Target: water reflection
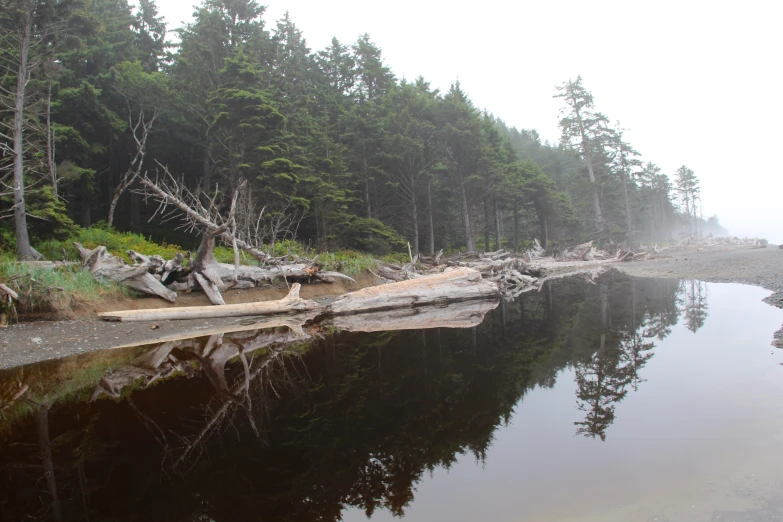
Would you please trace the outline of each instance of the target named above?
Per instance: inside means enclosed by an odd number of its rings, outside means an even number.
[[[552,387],[563,369],[573,370],[577,387],[576,433],[605,441],[619,402],[644,383],[643,369],[653,355],[655,342],[668,336],[683,313],[692,332],[702,326],[707,315],[706,292],[701,283],[631,278],[611,272],[593,284],[583,281],[562,282],[527,294],[514,303],[503,303],[479,322],[488,309],[460,311],[466,328],[339,333],[332,328],[283,325],[271,330],[224,333],[131,351],[107,373],[91,358],[78,366],[93,377],[80,376],[84,388],[62,391],[73,380],[56,377],[66,363],[52,363],[3,372],[1,391],[28,385],[33,390],[8,409],[0,440],[0,519],[67,520],[338,520],[346,506],[358,507],[369,516],[381,507],[401,516],[414,497],[414,487],[424,474],[440,467],[449,468],[461,454],[483,461],[497,428],[507,422],[524,395],[536,387]]]

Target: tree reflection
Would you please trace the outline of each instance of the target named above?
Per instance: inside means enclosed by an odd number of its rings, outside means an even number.
[[[662,339],[671,332],[671,327],[678,321],[678,286],[648,279],[636,280],[612,273],[599,286],[599,298],[592,307],[588,301],[578,320],[576,330],[580,332],[580,340],[583,344],[596,347],[588,351],[589,356],[579,360],[574,364],[577,404],[579,410],[585,412],[584,420],[574,422],[577,427],[577,434],[605,440],[607,428],[614,422],[616,406],[627,396],[629,388],[635,390],[644,381],[640,372],[653,355],[654,339]]]
[[[688,280],[683,282],[684,308],[684,316],[687,328],[694,333],[698,331],[703,326],[708,314],[707,296],[706,283],[695,280]]]
[[[577,398],[585,419],[576,423],[580,434],[604,439],[618,402],[643,381],[640,373],[652,355],[653,340],[666,335],[677,319],[677,285],[608,274],[594,285],[581,281],[562,282],[540,293],[532,292],[489,313],[482,323],[472,328],[334,334],[327,328],[309,331],[310,340],[289,328],[221,334],[157,345],[103,377],[90,402],[68,402],[49,409],[52,453],[63,520],[194,520],[337,521],[346,507],[357,507],[369,515],[381,508],[401,517],[412,500],[417,482],[436,467],[451,467],[461,455],[484,461],[497,428],[507,422],[526,393],[537,386],[551,387],[564,369],[574,368],[578,387]],[[26,443],[36,436],[35,422],[17,427],[0,445],[0,509],[4,519],[51,519],[51,509],[43,510],[41,481],[40,455]]]

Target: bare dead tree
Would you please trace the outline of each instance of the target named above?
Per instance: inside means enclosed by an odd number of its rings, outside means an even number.
[[[146,152],[146,145],[148,137],[152,130],[154,124],[159,115],[157,108],[153,107],[149,118],[145,118],[145,110],[142,106],[134,123],[133,119],[133,115],[130,102],[127,96],[125,96],[126,103],[128,110],[128,123],[135,145],[136,151],[127,169],[123,174],[113,193],[109,209],[107,221],[108,225],[112,227],[115,212],[118,201],[120,197],[140,175],[143,168]]]
[[[180,180],[176,179],[164,165],[156,162],[163,172],[152,180],[146,173],[138,179],[144,187],[143,195],[159,203],[155,215],[160,215],[164,222],[176,219],[183,218],[184,222],[179,228],[192,232],[209,232],[215,237],[221,238],[228,244],[233,244],[235,239],[238,248],[246,252],[262,263],[270,257],[268,254],[237,237],[232,234],[238,196],[244,186],[244,182],[240,184],[232,199],[232,211],[229,216],[223,216],[221,211],[222,201],[218,200],[220,190],[216,189],[212,196],[196,195]]]

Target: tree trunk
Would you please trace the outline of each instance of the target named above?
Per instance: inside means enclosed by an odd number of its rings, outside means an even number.
[[[413,175],[410,176],[411,192],[411,210],[412,214],[414,238],[413,239],[413,250],[414,254],[418,254],[420,252],[419,247],[419,224],[418,211],[416,197],[416,188],[415,179]]]
[[[501,225],[500,214],[497,206],[497,202],[493,200],[493,208],[495,220],[495,238],[496,242],[495,249],[497,250],[502,248],[501,243]]]
[[[470,221],[469,209],[464,184],[460,184],[460,191],[463,220],[465,230],[466,248],[468,252],[475,252],[476,250],[472,235],[472,229]]]
[[[585,132],[579,109],[575,109],[580,132],[581,141],[583,152],[588,170],[589,177],[593,191],[593,198],[597,231],[600,239],[604,231],[604,224],[600,202],[600,199],[592,159],[589,142]]]
[[[370,195],[370,190],[368,172],[368,168],[366,154],[366,144],[364,134],[362,137],[362,166],[364,182],[364,189],[366,202],[367,212],[367,218],[373,219],[371,202]]]
[[[40,406],[36,412],[36,421],[38,436],[39,451],[41,457],[44,476],[51,498],[52,506],[52,516],[55,521],[60,522],[63,518],[57,487],[54,466],[52,457],[48,421],[48,409],[44,406]]]
[[[124,192],[124,188],[121,183],[115,187],[110,204],[107,219],[107,223],[110,228],[114,225],[113,221],[116,208],[120,195]]]
[[[81,180],[80,194],[81,214],[81,226],[88,229],[91,225],[91,196],[89,186],[89,181],[86,176],[83,176]]]
[[[548,249],[548,219],[545,214],[540,217],[540,233],[542,240],[541,244],[544,249]]]
[[[490,251],[490,226],[489,211],[488,206],[486,198],[483,203],[484,215],[484,251]]]
[[[28,57],[30,46],[34,10],[31,6],[25,15],[19,61],[13,120],[14,174],[14,184],[13,188],[14,202],[14,217],[17,246],[17,255],[19,260],[32,260],[39,256],[31,246],[29,236],[26,217],[24,175],[24,140],[23,129],[25,92],[28,76]]]
[[[430,230],[429,242],[429,246],[430,254],[434,255],[435,251],[435,241],[433,211],[432,203],[431,186],[431,180],[427,185],[428,205],[429,228]]]
[[[517,252],[519,251],[519,221],[518,208],[515,202],[513,213],[514,225],[514,251]]]
[[[46,112],[46,126],[47,130],[46,145],[47,166],[48,166],[50,181],[53,188],[54,196],[57,197],[58,193],[55,157],[55,151],[54,138],[51,117],[51,103],[52,83],[50,79],[48,86],[48,92]]]
[[[633,248],[633,241],[632,220],[629,199],[627,184],[627,177],[625,171],[622,174],[622,180],[623,184],[625,205],[627,234],[628,248],[631,249]]]

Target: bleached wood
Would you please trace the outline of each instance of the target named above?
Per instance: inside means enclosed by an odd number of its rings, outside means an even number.
[[[136,321],[209,318],[273,315],[322,309],[322,305],[310,300],[300,299],[299,294],[300,285],[296,282],[287,296],[280,300],[250,303],[246,303],[218,306],[205,306],[159,309],[109,312],[98,314],[101,319],[112,321]]]
[[[331,315],[342,315],[402,308],[411,308],[432,305],[443,305],[453,302],[498,298],[499,293],[497,285],[483,280],[479,272],[469,268],[458,268],[439,273],[390,284],[365,288],[342,296],[329,305],[327,313]]]
[[[120,258],[110,255],[103,245],[91,250],[85,249],[79,242],[74,243],[83,260],[83,266],[92,273],[95,278],[99,280],[116,282],[145,293],[161,297],[171,302],[175,302],[177,294],[166,287],[152,275],[148,271],[148,266],[128,266]]]

